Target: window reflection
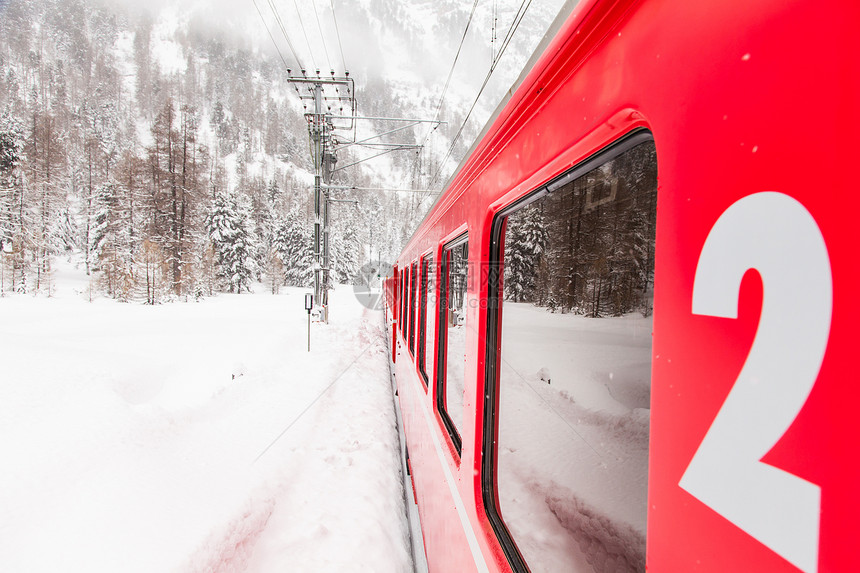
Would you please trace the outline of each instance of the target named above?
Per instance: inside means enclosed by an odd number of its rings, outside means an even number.
[[[435,276],[432,258],[425,258],[422,263],[421,325],[419,341],[419,364],[426,383],[432,377],[435,358],[435,338],[436,334],[435,327],[436,311]]]
[[[416,296],[417,292],[417,266],[414,262],[411,267],[409,285],[410,285],[409,316],[408,343],[409,351],[414,355],[415,347]]]
[[[655,148],[651,141],[636,147],[508,216],[504,239],[503,308],[501,316],[497,465],[499,510],[530,571],[617,572],[644,571],[650,396],[651,342],[657,175]]]
[[[463,421],[466,325],[466,293],[468,273],[468,244],[464,242],[446,251],[446,304],[445,308],[446,350],[446,374],[443,386],[445,401],[445,409],[455,431],[459,434]]]
[[[401,270],[400,275],[400,292],[401,296],[400,301],[400,317],[399,326],[402,334],[406,332],[405,324],[407,319],[406,312],[407,305],[406,304],[408,292],[406,282],[407,275],[405,270]]]

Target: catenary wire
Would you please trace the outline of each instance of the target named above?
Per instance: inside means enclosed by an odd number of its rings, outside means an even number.
[[[464,45],[466,37],[478,5],[478,0],[475,0],[472,7],[458,47],[444,86],[434,112],[433,121],[435,122],[438,118],[457,63]],[[419,147],[423,148],[432,133],[438,127],[438,123],[435,127],[431,127],[425,135]],[[413,161],[410,169],[413,173],[413,181],[414,179],[414,171],[420,157],[420,150]]]
[[[512,40],[515,33],[523,19],[533,0],[523,0],[508,32],[503,40],[499,53],[494,60],[492,66],[494,69],[498,62]]]
[[[531,0],[524,0],[504,40],[499,52],[481,86],[470,108],[453,139],[445,155],[436,172],[426,187],[431,189],[437,180],[445,166],[462,134],[465,127],[492,75],[505,52],[531,4]]]
[[[260,10],[256,0],[252,0],[263,24],[269,36],[272,41],[281,60],[284,64],[286,69],[290,67],[287,63],[270,29],[266,23],[261,11]]]
[[[287,43],[294,58],[300,69],[306,69],[299,57],[291,40],[290,39],[276,6],[275,5],[273,0],[268,0],[268,4],[275,17],[277,23]]]
[[[298,6],[297,0],[293,0],[293,1],[301,28],[304,35],[313,67],[315,68],[317,67],[313,56],[313,50],[312,50],[308,35],[301,16],[301,12]]]
[[[317,24],[325,55],[329,70],[333,70],[330,59],[325,38],[320,21],[318,11],[316,6],[316,2],[312,0],[312,4]]]
[[[475,13],[478,4],[478,0],[475,0],[470,13],[453,62],[441,94],[433,117],[434,121],[437,119],[442,107],[445,96],[450,85],[454,70],[459,58],[469,29]]]
[[[336,34],[340,51],[345,73],[348,69],[345,60],[342,43],[341,39],[335,11],[333,0],[330,0],[332,15],[334,21]]]
[[[494,67],[498,61],[505,45],[510,42],[514,34],[526,12],[530,6],[532,0],[523,0],[520,5],[512,20],[511,26],[508,29],[504,38],[503,38],[499,52],[493,59],[492,67]]]

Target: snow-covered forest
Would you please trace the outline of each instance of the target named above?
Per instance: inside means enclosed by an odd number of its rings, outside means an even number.
[[[571,312],[592,317],[620,316],[636,311],[647,317],[652,311],[656,216],[656,151],[653,144],[647,143],[633,148],[622,155],[511,215],[508,219],[505,243],[505,298],[513,302],[529,302],[552,311]]]
[[[257,22],[244,20],[248,33],[213,25],[204,8],[143,7],[102,0],[8,0],[0,4],[0,291],[52,294],[55,258],[73,258],[85,267],[93,291],[121,300],[159,301],[205,296],[221,291],[242,293],[256,280],[276,291],[282,285],[306,286],[311,279],[312,171],[304,109],[287,80],[287,71]],[[345,197],[359,202],[334,209],[332,239],[334,281],[350,282],[364,260],[390,260],[433,201],[433,195],[356,189]],[[426,186],[433,174],[439,187],[440,157],[462,123],[470,92],[457,85],[437,112],[446,122],[428,143],[429,154],[392,153],[380,166],[361,165],[343,170],[335,182],[367,188]],[[391,117],[431,115],[442,84],[440,78],[402,79],[415,71],[375,71],[346,46],[361,71],[359,113]],[[346,6],[342,20],[362,23],[361,35],[384,24],[413,39],[418,32],[403,22],[426,20],[421,3],[394,12],[377,2]],[[512,47],[511,65],[499,79],[506,88],[540,35],[533,33]],[[462,155],[482,125],[472,120],[452,152],[455,160]],[[440,19],[433,30],[447,30],[449,36],[428,40],[437,47],[455,43],[459,32]],[[553,15],[553,7],[543,7],[525,25],[539,30]],[[356,42],[368,51],[385,51],[393,36],[383,33],[376,43]],[[471,43],[482,47],[497,30],[474,31]],[[403,142],[417,142],[423,131],[400,133]],[[440,6],[447,18],[464,18],[463,7],[453,12]],[[433,91],[415,89],[416,81],[431,81]],[[477,119],[494,105],[491,100],[478,106]],[[338,158],[343,166],[356,159],[347,152]],[[433,65],[444,70],[449,58],[440,58]]]

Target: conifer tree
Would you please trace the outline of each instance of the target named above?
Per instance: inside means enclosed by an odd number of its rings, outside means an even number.
[[[361,263],[361,246],[358,240],[356,231],[353,225],[346,224],[337,227],[333,237],[333,273],[332,277],[335,282],[343,284],[352,284],[358,274]]]
[[[23,137],[20,125],[7,109],[0,118],[0,252],[9,251],[15,234],[15,225],[14,206],[16,202],[16,196],[20,191],[20,182],[18,168],[22,158]]]
[[[540,209],[535,207],[527,207],[509,216],[507,233],[509,238],[506,243],[505,260],[505,283],[506,298],[514,302],[536,302],[535,281],[540,263],[546,249],[547,239],[547,233]]]
[[[219,275],[229,291],[239,293],[249,290],[254,271],[252,253],[254,245],[254,238],[250,228],[248,209],[235,199],[219,193],[215,199],[206,225],[209,238],[212,243],[218,261]]]
[[[292,208],[277,229],[275,244],[284,268],[284,285],[295,286],[307,287],[313,284],[312,236],[310,226],[303,218],[297,208]]]

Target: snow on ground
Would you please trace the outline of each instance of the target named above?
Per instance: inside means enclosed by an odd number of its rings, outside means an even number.
[[[59,273],[54,298],[17,295],[0,298],[0,508],[0,571],[170,571],[193,572],[262,571],[407,571],[412,569],[395,419],[380,315],[357,305],[348,287],[332,293],[331,325],[313,325],[312,351],[307,353],[307,322],[302,289],[283,289],[282,294],[222,295],[199,302],[146,306],[99,299],[87,303],[86,280],[69,280],[67,267]]]
[[[634,313],[623,317],[593,319],[581,316],[554,314],[529,304],[506,302],[503,315],[500,383],[498,484],[501,511],[532,571],[644,571],[649,424],[650,420],[650,362],[652,319]]]

